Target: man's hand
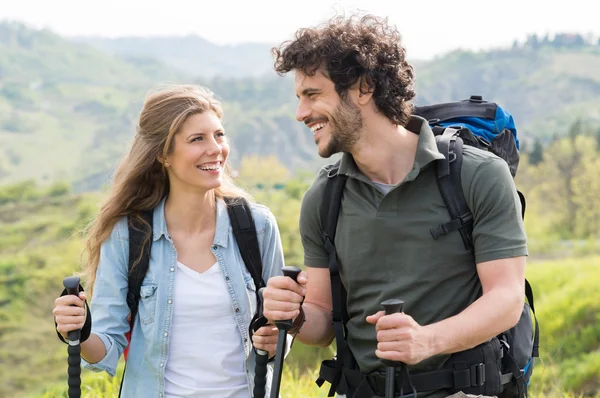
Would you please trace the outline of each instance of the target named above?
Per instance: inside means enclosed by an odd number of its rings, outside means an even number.
[[[268,357],[271,358],[275,355],[278,338],[278,330],[276,326],[271,325],[267,325],[262,327],[255,332],[252,337],[253,344],[256,349],[259,349],[264,351],[268,351],[269,355]]]
[[[263,293],[263,315],[272,323],[281,320],[293,320],[300,314],[300,304],[303,300],[306,293],[306,285],[308,281],[306,272],[302,271],[298,276],[298,283],[289,277],[281,276],[272,277],[268,280],[266,288]]]
[[[378,345],[377,344],[376,356],[380,358],[412,365],[416,364],[434,355],[434,336],[428,328],[420,325],[410,316],[403,313],[397,313],[386,316],[384,310],[367,317],[366,321],[376,326]]]

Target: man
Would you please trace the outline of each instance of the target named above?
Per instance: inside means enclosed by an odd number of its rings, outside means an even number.
[[[473,240],[474,250],[466,250],[457,231],[434,241],[429,229],[448,221],[448,212],[440,193],[435,174],[435,161],[445,157],[438,151],[432,130],[424,119],[412,115],[414,69],[407,63],[398,32],[384,21],[372,16],[346,18],[336,17],[324,26],[299,30],[294,39],[275,50],[277,73],[295,72],[295,91],[299,100],[296,117],[312,131],[319,155],[325,158],[342,152],[339,174],[347,176],[335,239],[342,282],[347,291],[347,342],[361,372],[369,376],[386,370],[385,360],[406,363],[411,375],[442,369],[452,354],[476,347],[516,324],[523,310],[526,239],[521,217],[521,208],[512,177],[505,162],[493,154],[465,146],[463,150],[462,187],[474,217]],[[271,321],[294,318],[296,338],[306,345],[327,346],[333,341],[332,312],[332,292],[321,215],[329,169],[323,169],[303,198],[300,217],[300,229],[305,255],[306,271],[300,274],[297,284],[285,277],[272,277],[264,294],[264,314]],[[404,313],[385,315],[379,303],[392,297],[405,300]],[[463,397],[465,393],[444,389],[418,392],[419,397]]]

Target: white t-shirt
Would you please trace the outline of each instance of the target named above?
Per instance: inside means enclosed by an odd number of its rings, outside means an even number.
[[[227,288],[217,262],[203,274],[193,270],[177,261],[178,270],[175,277],[175,290],[173,294],[173,314],[168,358],[165,370],[165,398],[193,397],[212,398],[248,398],[250,394],[244,366],[245,352],[240,333],[234,315]]]

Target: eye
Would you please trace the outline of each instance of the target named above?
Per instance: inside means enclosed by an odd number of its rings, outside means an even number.
[[[202,136],[198,136],[194,138],[189,142],[194,142],[203,140],[203,137]]]

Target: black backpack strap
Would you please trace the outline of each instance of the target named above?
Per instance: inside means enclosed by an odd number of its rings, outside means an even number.
[[[258,242],[256,229],[250,206],[246,198],[226,198],[225,200],[234,235],[236,239],[242,258],[252,277],[256,287],[256,291],[265,286],[262,276],[262,263],[260,250]]]
[[[462,151],[463,145],[463,141],[458,135],[458,130],[451,128],[447,128],[444,134],[436,137],[438,148],[445,158],[437,161],[436,166],[436,174],[441,195],[450,215],[451,221],[440,225],[436,228],[431,228],[430,233],[436,241],[440,236],[459,230],[464,244],[467,250],[473,250],[472,234],[473,228],[473,217],[463,193],[461,179],[461,170],[463,155]]]
[[[530,307],[534,315],[535,327],[533,342],[532,357],[539,357],[539,324],[535,313],[534,300],[533,290],[530,284],[526,278],[525,280],[525,294]]]
[[[342,284],[339,272],[339,262],[335,246],[335,237],[341,204],[342,194],[348,176],[338,174],[339,162],[328,171],[328,178],[324,192],[321,209],[321,218],[323,225],[323,232],[324,246],[328,253],[330,277],[332,292],[332,319],[336,342],[337,356],[335,363],[335,374],[327,397],[333,397],[342,375],[342,365],[348,366],[353,360],[346,342],[346,324],[349,319],[346,306],[346,291]],[[316,383],[321,386],[325,380],[319,378]]]
[[[141,286],[149,266],[152,241],[153,215],[153,210],[144,211],[139,214],[143,222],[133,215],[128,217],[129,245],[128,276],[128,286],[127,301],[131,314],[131,319],[130,324],[132,328],[137,314]]]
[[[238,245],[240,253],[244,262],[252,277],[256,288],[257,312],[254,316],[250,324],[249,332],[251,336],[261,327],[267,324],[267,318],[258,315],[262,313],[262,300],[259,293],[259,289],[266,286],[262,276],[262,260],[257,235],[256,229],[250,205],[246,199],[241,197],[234,198],[225,198],[225,200],[234,236]]]
[[[134,215],[128,216],[129,249],[128,262],[128,289],[126,301],[130,310],[130,331],[132,331],[137,314],[140,295],[141,286],[149,267],[152,242],[153,220],[153,210],[147,210],[140,213],[141,220]],[[123,384],[127,365],[126,360],[118,396],[121,397]]]

